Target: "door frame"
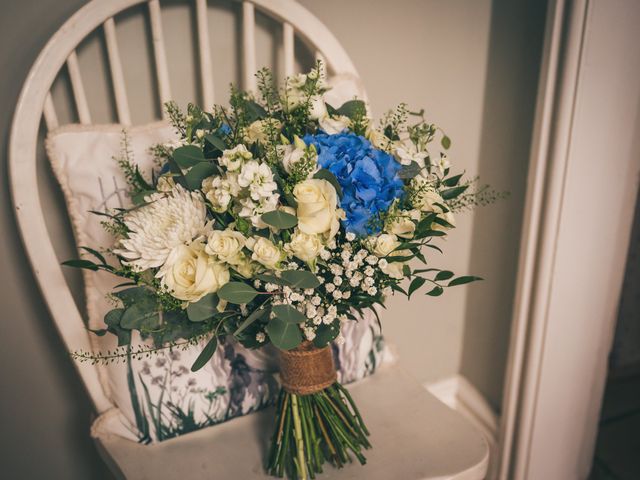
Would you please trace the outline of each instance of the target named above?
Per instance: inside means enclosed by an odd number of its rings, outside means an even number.
[[[617,1],[614,13],[605,11],[604,0],[549,0],[529,170],[510,345],[499,435],[500,452],[498,476],[500,480],[534,480],[538,478],[585,479],[590,471],[607,368],[607,359],[612,341],[638,186],[640,147],[640,86],[631,84],[633,77],[640,78],[640,59],[618,65],[621,60],[608,59],[606,67],[614,69],[603,73],[592,60],[599,54],[596,38],[600,24],[616,15],[628,15],[640,22],[640,9],[630,0]],[[578,237],[575,226],[577,218],[583,217],[587,205],[592,218],[600,218],[604,234],[588,235],[594,229],[587,227],[583,237]],[[602,127],[605,137],[587,134],[598,132],[584,122],[585,115],[598,112],[598,121],[613,122],[618,129]],[[622,45],[633,35],[628,23],[623,22],[612,36],[611,48]],[[571,278],[572,269],[579,269],[587,261],[594,278]],[[615,84],[629,88],[629,103],[621,102]],[[611,101],[602,105],[592,98],[593,89]],[[597,280],[603,285],[597,292],[587,282]],[[602,152],[607,152],[608,168],[602,170]],[[596,195],[588,186],[601,186]],[[630,76],[612,81],[614,74]],[[584,288],[582,296],[576,294]]]

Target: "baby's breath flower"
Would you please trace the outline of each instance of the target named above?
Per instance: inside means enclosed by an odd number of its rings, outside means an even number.
[[[263,343],[266,339],[266,337],[265,333],[261,332],[258,332],[256,335],[256,341],[260,343]]]
[[[311,298],[311,304],[315,306],[319,306],[321,302],[321,298],[318,296],[316,295]]]
[[[278,287],[276,284],[270,283],[266,283],[265,288],[266,291],[269,292],[277,291]]]
[[[374,296],[372,295],[376,295],[377,291],[377,288],[373,286],[367,290],[367,292],[368,294]]]
[[[341,291],[340,290],[336,290],[334,291],[333,291],[332,295],[334,299],[338,300],[342,299],[343,295]]]
[[[341,277],[337,276],[336,275],[333,279],[333,283],[337,286],[339,286],[341,285],[343,281]]]
[[[356,236],[353,232],[348,232],[345,237],[347,241],[351,241],[355,240]]]
[[[371,266],[367,266],[364,271],[366,276],[373,276],[375,272],[375,271]]]
[[[330,292],[334,292],[336,288],[335,284],[331,283],[327,283],[325,287],[327,292],[332,293]]]
[[[374,265],[379,262],[377,261],[379,260],[377,256],[373,255],[370,255],[366,257],[366,262],[371,265]]]

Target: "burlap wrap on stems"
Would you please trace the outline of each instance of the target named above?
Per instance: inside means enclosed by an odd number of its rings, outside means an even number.
[[[293,350],[285,351],[280,350],[280,375],[283,388],[290,393],[300,395],[309,395],[320,391],[330,386],[337,381],[337,375],[333,360],[332,350],[329,346],[320,349],[314,346],[311,342],[305,341]]]

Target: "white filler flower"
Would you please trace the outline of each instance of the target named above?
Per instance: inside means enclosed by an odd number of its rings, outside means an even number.
[[[114,252],[123,257],[126,264],[139,271],[160,267],[164,264],[171,250],[178,245],[189,244],[196,238],[207,233],[210,229],[206,216],[206,207],[200,195],[186,190],[181,185],[177,185],[169,194],[153,194],[150,199],[150,203],[126,213],[123,221],[129,230],[128,238],[122,239],[118,248]]]

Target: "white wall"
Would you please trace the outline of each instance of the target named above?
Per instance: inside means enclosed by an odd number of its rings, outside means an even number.
[[[302,0],[305,5],[329,26],[346,48],[365,81],[375,114],[403,100],[425,111],[453,137],[452,161],[472,175],[479,173],[499,190],[512,190],[511,198],[495,206],[460,218],[459,226],[446,244],[447,257],[433,257],[433,265],[485,276],[485,282],[451,291],[439,299],[420,297],[408,302],[394,298],[384,320],[387,337],[397,345],[402,364],[420,381],[429,381],[461,371],[477,385],[495,407],[499,407],[510,316],[523,195],[545,2],[502,0],[428,0],[424,1]],[[52,327],[29,271],[16,233],[7,191],[6,158],[3,150],[0,221],[6,255],[0,255],[0,271],[4,272],[0,300],[4,310],[0,324],[0,378],[12,387],[0,394],[1,454],[5,471],[14,472],[13,478],[98,478],[105,473],[88,437],[89,405]],[[1,0],[0,84],[0,128],[6,140],[10,116],[21,84],[39,49],[54,31],[84,1],[78,0],[26,0],[15,2]],[[170,59],[178,68],[171,78],[182,103],[196,96],[193,59],[183,55],[180,47],[193,41],[189,14],[177,0],[165,1],[172,6],[164,17]],[[117,19],[127,82],[151,83],[148,64],[135,61],[135,53],[150,46],[134,32],[148,27],[133,15]],[[221,54],[215,59],[218,96],[223,94],[229,81],[236,81],[238,76],[224,65],[234,57],[235,7],[223,7],[215,14],[231,22],[214,30]],[[102,80],[104,64],[91,58],[104,53],[99,44],[81,49],[80,59],[91,105],[109,85]],[[59,224],[54,207],[62,205],[59,193],[44,163],[41,170],[43,194],[58,235],[61,258],[70,257],[68,224]],[[156,110],[145,87],[130,92],[135,121],[147,121]],[[269,35],[272,25],[261,20],[259,61],[269,62],[278,56]],[[67,90],[61,82],[55,88],[61,121],[73,117],[62,108]],[[95,107],[96,121],[112,121],[113,107]],[[167,27],[175,21],[183,27]],[[68,273],[75,284],[78,275]]]

